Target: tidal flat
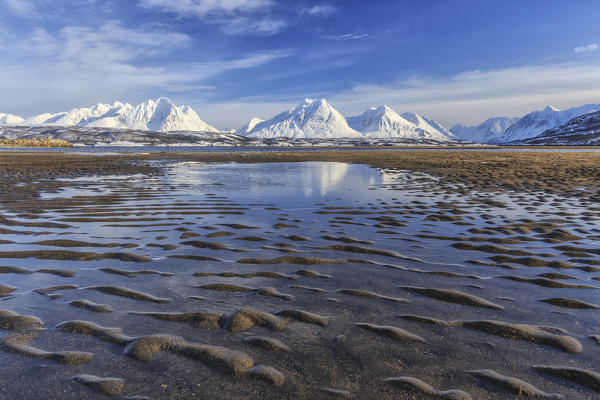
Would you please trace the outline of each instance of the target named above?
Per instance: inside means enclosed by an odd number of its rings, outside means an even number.
[[[343,150],[266,152],[85,154],[61,152],[0,152],[0,390],[0,399],[100,399],[109,398],[196,399],[513,399],[519,397],[558,399],[596,399],[600,391],[600,152]]]

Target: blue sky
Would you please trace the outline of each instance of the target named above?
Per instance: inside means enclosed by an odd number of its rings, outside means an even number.
[[[412,111],[425,114],[449,126],[458,123],[474,124],[495,115],[518,116],[551,103],[560,108],[600,101],[600,24],[596,23],[600,8],[598,0],[426,0],[15,0],[0,0],[0,110],[26,117],[43,112],[56,112],[103,102],[125,101],[135,103],[165,95],[178,104],[191,104],[205,121],[220,128],[236,128],[255,115],[265,119],[309,97],[324,97],[345,115],[354,115],[373,105],[387,104],[399,112]]]

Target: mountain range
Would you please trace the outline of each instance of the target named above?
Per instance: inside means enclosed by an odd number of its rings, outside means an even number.
[[[581,146],[600,145],[600,111],[597,111],[578,116],[555,128],[547,130],[540,135],[522,140],[517,144],[542,145],[577,145]]]
[[[590,132],[594,132],[596,119],[585,118],[570,123],[573,119],[600,111],[600,104],[589,104],[564,110],[549,106],[542,110],[532,112],[522,117],[499,117],[491,118],[476,126],[455,125],[449,130],[431,118],[408,112],[399,114],[387,106],[372,107],[361,114],[346,118],[324,99],[306,99],[296,107],[280,113],[268,120],[253,118],[234,134],[254,139],[274,139],[278,138],[311,139],[317,138],[336,139],[343,138],[400,139],[413,141],[446,142],[459,141],[498,144],[535,142],[534,138],[541,137],[539,143],[558,139],[559,133],[577,131],[580,143],[586,142],[581,136],[586,129],[587,124],[591,124]],[[0,126],[101,128],[107,130],[124,130],[170,132],[193,132],[216,133],[220,131],[202,120],[190,106],[177,106],[165,96],[154,100],[148,100],[135,106],[127,103],[100,104],[86,108],[76,108],[66,112],[42,114],[26,119],[10,114],[0,113]]]
[[[156,100],[148,100],[136,106],[126,103],[116,102],[112,105],[101,103],[89,108],[75,108],[70,111],[52,114],[48,113],[42,114],[26,119],[7,114],[0,114],[0,124],[9,125],[36,126],[52,126],[119,129],[126,129],[163,132],[177,131],[220,132],[203,121],[190,106],[176,106],[172,101],[165,97],[161,97]]]
[[[384,105],[379,107],[372,107],[360,115],[347,118],[350,127],[367,137],[390,138],[427,139],[442,141],[449,141],[455,138],[452,134],[436,122],[427,118],[414,113],[405,113],[400,115],[390,108]]]
[[[534,138],[551,129],[557,128],[574,118],[587,114],[600,111],[600,104],[588,104],[582,106],[561,110],[548,105],[545,109],[529,113],[522,117],[518,118],[501,117],[491,118],[476,126],[467,127],[462,125],[455,125],[449,130],[461,140],[483,143],[503,144],[522,141]]]
[[[267,139],[280,137],[299,138],[311,138],[324,137],[328,138],[361,137],[362,134],[351,128],[345,118],[324,99],[315,100],[307,99],[293,109],[281,113],[268,120],[256,124],[245,136],[253,138],[258,138]]]

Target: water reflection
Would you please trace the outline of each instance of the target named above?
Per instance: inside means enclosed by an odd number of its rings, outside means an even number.
[[[299,204],[329,196],[354,197],[351,192],[356,191],[356,199],[363,199],[370,186],[381,184],[381,175],[377,170],[367,166],[333,162],[279,163],[255,164],[206,164],[190,162],[176,165],[171,169],[167,179],[169,184],[186,185],[189,193],[207,192],[211,186],[219,185],[218,192],[228,195],[235,194],[237,199],[263,201],[286,201],[290,204]]]

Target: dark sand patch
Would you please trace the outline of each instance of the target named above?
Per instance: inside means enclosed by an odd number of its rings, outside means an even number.
[[[477,377],[498,387],[502,388],[515,395],[534,398],[549,399],[564,399],[564,396],[560,394],[548,393],[542,391],[531,384],[520,379],[503,375],[491,369],[485,369],[481,370],[471,370],[466,372]]]
[[[125,262],[146,262],[150,261],[150,258],[143,256],[127,253],[100,253],[84,252],[49,250],[43,251],[14,251],[0,252],[0,258],[32,258],[48,260],[77,261],[89,261],[96,260],[113,259]]]
[[[332,278],[332,276],[319,273],[319,272],[312,270],[299,270],[295,272],[295,274],[306,277],[312,277],[328,279]]]
[[[170,255],[169,258],[184,259],[188,260],[203,261],[211,261],[218,262],[223,261],[220,259],[211,257],[195,255]]]
[[[499,310],[503,310],[504,307],[479,297],[458,291],[458,290],[443,289],[406,286],[401,286],[398,288],[411,292],[415,292],[425,296],[448,302],[471,306],[487,308]]]
[[[214,368],[225,370],[235,375],[239,375],[255,364],[253,360],[247,353],[222,347],[188,342],[180,336],[158,334],[135,337],[130,337],[122,334],[121,330],[117,328],[106,328],[87,321],[69,321],[61,323],[57,327],[66,332],[92,335],[109,342],[120,344],[125,346],[123,354],[142,361],[151,361],[154,355],[161,351],[169,351],[175,354],[200,361]]]
[[[596,372],[580,368],[565,366],[536,365],[532,367],[538,371],[562,378],[594,390],[600,393],[600,374]]]
[[[341,242],[349,244],[365,244],[372,245],[376,242],[374,242],[370,240],[362,240],[351,237],[339,236],[334,236],[324,235],[326,236],[322,236],[322,239]]]
[[[172,299],[156,297],[150,294],[138,291],[123,287],[111,286],[93,286],[84,288],[86,289],[98,291],[106,294],[128,298],[141,301],[145,301],[159,303],[167,303],[172,301]]]
[[[411,377],[392,377],[383,379],[383,381],[387,382],[402,389],[421,395],[421,394],[437,398],[451,400],[472,400],[471,396],[467,393],[463,391],[454,389],[450,390],[439,390],[419,379]]]
[[[600,309],[600,306],[593,304],[573,299],[563,298],[549,298],[545,299],[540,299],[539,301],[545,302],[553,305],[566,308],[581,309]]]
[[[233,232],[225,231],[218,231],[216,232],[215,232],[205,235],[206,238],[212,238],[227,237],[237,235]],[[199,235],[194,235],[197,236]]]
[[[250,278],[256,277],[271,278],[277,278],[293,280],[298,280],[298,277],[294,275],[289,275],[276,272],[268,271],[255,271],[257,272],[246,273],[224,272],[220,273],[202,272],[197,272],[192,275],[198,277],[214,276],[225,277]]]
[[[534,254],[527,251],[517,250],[495,245],[477,245],[466,243],[459,242],[451,245],[453,247],[457,249],[464,250],[477,251],[495,254],[508,254],[516,256],[530,256]]]
[[[5,296],[3,295],[7,295],[15,291],[17,288],[12,286],[0,284],[0,295]]]
[[[121,394],[124,388],[124,380],[117,378],[110,377],[108,378],[101,378],[96,376],[85,374],[79,374],[72,377],[72,379],[81,384],[100,394],[108,396],[117,396]]]
[[[331,397],[342,398],[350,398],[352,397],[352,393],[350,391],[341,389],[329,388],[320,388],[320,391],[325,394]]]
[[[100,243],[79,241],[71,240],[66,240],[62,239],[60,240],[47,240],[29,243],[26,244],[31,245],[47,246],[56,247],[65,247],[69,248],[76,247],[109,247],[107,248],[116,247],[131,248],[138,247],[138,244],[130,243],[125,244],[111,243]]]
[[[79,300],[74,300],[68,303],[69,305],[80,308],[89,310],[94,312],[103,313],[108,313],[114,311],[110,306],[93,302],[85,299]]]
[[[425,339],[419,336],[400,328],[391,326],[383,325],[378,325],[367,323],[355,323],[354,325],[362,329],[374,332],[381,335],[386,336],[399,341],[404,342],[425,342]]]
[[[413,315],[403,315],[399,318],[442,326],[455,327],[466,327],[506,338],[532,342],[555,347],[572,354],[578,354],[582,352],[583,348],[580,342],[573,337],[565,335],[558,335],[548,332],[548,327],[544,327],[524,324],[516,324],[493,320],[487,320],[465,321],[461,320],[447,321]],[[557,330],[555,327],[550,330]]]
[[[194,327],[202,329],[214,329],[219,328],[222,323],[223,314],[200,312],[176,313],[143,312],[129,312],[129,314],[141,316],[146,316],[165,321],[184,322],[192,324]]]
[[[511,280],[519,282],[529,283],[534,284],[540,286],[552,288],[563,288],[586,289],[597,289],[597,287],[588,285],[569,284],[550,279],[544,278],[527,278],[515,276],[501,276],[498,278]]]
[[[290,347],[278,339],[270,337],[264,336],[250,336],[243,339],[243,342],[251,345],[278,352],[287,352],[291,350]]]
[[[409,303],[408,299],[394,297],[383,295],[369,291],[353,289],[340,289],[335,291],[336,292],[357,297],[373,298],[376,299],[386,300],[398,303]]]
[[[60,351],[56,352],[46,351],[32,346],[31,342],[46,330],[38,328],[36,329],[30,329],[14,333],[0,338],[0,343],[4,350],[26,357],[32,358],[52,360],[61,364],[70,365],[75,365],[87,363],[92,359],[93,354],[88,352],[70,351]]]
[[[0,310],[0,328],[6,330],[17,331],[34,330],[39,329],[43,327],[43,322],[38,318],[33,316],[21,315],[10,311],[4,310]]]
[[[257,365],[253,367],[246,370],[245,372],[248,376],[256,378],[264,381],[274,386],[279,386],[283,385],[285,381],[285,377],[282,373],[271,366],[265,365]]]
[[[152,270],[127,271],[122,269],[116,268],[100,268],[99,270],[106,273],[119,275],[124,276],[131,278],[140,275],[158,275],[168,277],[174,276],[174,274],[170,273]]]
[[[289,288],[296,289],[304,290],[313,292],[318,293],[324,293],[327,291],[321,288],[304,286],[305,285],[290,285]]]
[[[48,296],[57,291],[66,290],[72,290],[80,288],[76,285],[56,285],[58,286],[54,286],[43,288],[34,289],[33,291],[39,294]]]
[[[308,265],[331,264],[345,263],[345,260],[328,259],[324,258],[314,257],[290,256],[283,256],[285,257],[273,258],[251,258],[241,259],[237,261],[237,263],[250,264],[285,264]]]
[[[266,296],[279,298],[288,301],[295,301],[295,296],[281,293],[276,289],[272,287],[265,287],[257,288],[240,285],[237,285],[225,283],[216,283],[218,284],[199,285],[193,287],[210,290],[229,292],[254,292],[262,296]]]

